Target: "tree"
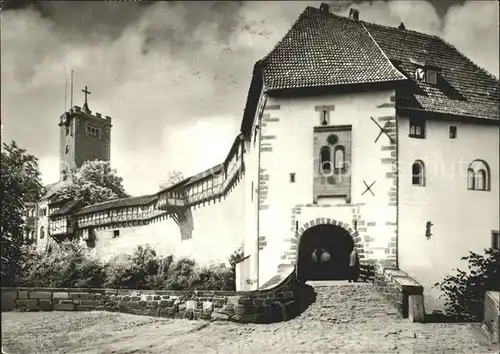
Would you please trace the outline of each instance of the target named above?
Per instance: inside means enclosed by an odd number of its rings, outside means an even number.
[[[22,248],[25,243],[24,230],[25,232],[23,216],[25,203],[30,202],[36,202],[44,192],[44,189],[40,182],[40,173],[37,158],[19,147],[14,140],[10,145],[3,144],[4,151],[1,154],[1,192],[0,190],[2,203],[0,210],[1,258],[1,277],[3,286],[14,285],[20,268]]]
[[[462,257],[462,260],[468,260],[468,271],[464,271],[460,269],[456,269],[456,273],[445,277],[443,281],[433,284],[436,288],[440,289],[442,293],[440,297],[446,299],[446,313],[462,320],[482,321],[484,313],[484,293],[489,290],[494,291],[500,291],[500,251],[489,248],[485,250],[485,255],[469,252],[469,256]]]
[[[126,193],[122,183],[123,179],[117,175],[116,170],[111,168],[109,162],[95,160],[93,161],[87,161],[77,170],[72,170],[67,173],[66,178],[71,182],[66,185],[56,192],[56,198],[60,199],[81,200],[84,206],[90,205],[103,202],[114,199],[127,197],[130,196]]]
[[[166,189],[167,188],[171,186],[184,180],[186,178],[185,177],[182,172],[178,171],[170,171],[167,177],[167,181],[164,183],[160,185],[160,190]]]

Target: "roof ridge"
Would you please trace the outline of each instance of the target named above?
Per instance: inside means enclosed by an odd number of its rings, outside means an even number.
[[[395,67],[389,58],[379,45],[375,39],[373,37],[369,31],[365,26],[363,23],[363,21],[360,22],[362,28],[364,29],[370,38],[386,59],[390,66],[404,78],[404,80],[405,80],[409,79]]]
[[[421,32],[418,31],[405,28],[404,30],[397,28],[399,27],[394,27],[386,25],[379,24],[377,23],[361,20],[358,22],[361,22],[370,25],[384,28],[389,29],[401,31],[410,32],[410,33],[422,35],[427,37],[440,38],[439,36],[432,34]]]
[[[489,76],[497,81],[499,80],[498,78],[488,71],[472,61],[469,57],[465,55],[455,46],[447,41],[443,38],[439,36],[434,34],[430,34],[413,30],[404,29],[404,31],[425,36],[427,37],[436,39],[441,41],[445,44],[452,48],[470,63],[485,73]],[[372,26],[385,28],[386,29],[397,30],[401,30],[396,27],[394,27],[366,21],[359,21]]]
[[[491,78],[498,82],[500,80],[497,77],[485,69],[474,62],[467,56],[462,53],[458,48],[441,37],[437,36],[435,37],[445,44],[452,48],[463,58],[464,58],[471,64],[487,75]]]

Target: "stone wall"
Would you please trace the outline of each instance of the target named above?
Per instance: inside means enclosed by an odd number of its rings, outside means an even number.
[[[404,271],[391,267],[387,267],[380,263],[375,264],[375,270],[374,283],[379,291],[398,309],[401,315],[405,318],[409,317],[409,295],[418,295],[423,296],[423,287],[413,279]]]
[[[483,321],[484,327],[488,335],[493,343],[499,343],[500,341],[500,292],[496,291],[486,291],[484,298],[484,317]]]
[[[1,307],[3,311],[106,311],[171,318],[178,318],[212,320],[223,320],[247,323],[266,323],[286,319],[287,308],[294,303],[295,295],[295,278],[291,276],[277,287],[271,290],[246,292],[218,291],[168,291],[146,290],[110,289],[53,288],[1,288]]]

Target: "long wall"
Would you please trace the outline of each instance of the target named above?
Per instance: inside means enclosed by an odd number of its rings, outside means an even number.
[[[399,117],[399,154],[400,162],[399,205],[399,251],[400,267],[424,286],[425,292],[426,306],[429,311],[434,308],[441,309],[443,304],[438,298],[438,291],[431,286],[436,282],[440,281],[455,268],[467,269],[467,262],[459,260],[470,252],[484,253],[485,248],[491,247],[491,230],[499,230],[499,127],[494,125],[469,124],[450,121],[427,121],[426,139],[416,139],[408,137],[409,121],[408,117]],[[467,171],[469,164],[476,159],[481,159],[489,163],[491,182],[489,191],[468,190]],[[412,163],[416,160],[422,160],[425,165],[425,186],[412,186]],[[457,134],[455,139],[449,139],[449,126],[457,126]],[[425,236],[427,221],[432,222],[430,239]]]
[[[99,259],[108,260],[114,256],[125,253],[129,254],[140,245],[151,245],[159,255],[168,256],[173,255],[175,259],[186,257],[195,259],[201,264],[207,264],[211,262],[226,262],[228,257],[243,244],[244,225],[240,221],[243,214],[242,202],[243,198],[243,191],[242,184],[236,184],[226,195],[219,200],[209,202],[187,209],[185,215],[186,219],[180,222],[170,215],[160,216],[143,225],[135,223],[123,223],[112,226],[100,226],[95,229],[95,241],[91,252]]]
[[[259,283],[263,284],[275,276],[279,269],[288,264],[294,266],[297,256],[297,231],[314,225],[316,218],[327,217],[342,222],[344,227],[354,229],[354,220],[358,220],[357,229],[366,259],[389,260],[396,263],[396,175],[393,170],[396,160],[396,148],[387,135],[383,134],[377,139],[380,129],[378,125],[383,126],[387,123],[386,130],[395,138],[395,122],[394,91],[341,94],[310,98],[268,98],[262,119],[260,173],[259,239],[263,246],[259,256]],[[321,109],[329,110],[330,126],[351,125],[352,152],[350,197],[321,198],[314,204],[313,186],[315,174],[314,159],[318,159],[314,151],[314,127],[320,126]],[[254,176],[257,171],[254,165],[251,172],[248,167],[246,177]],[[367,190],[365,183],[370,186],[373,193]],[[255,245],[256,239],[248,241]]]

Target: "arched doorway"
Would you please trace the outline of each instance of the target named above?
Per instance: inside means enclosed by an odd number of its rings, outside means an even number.
[[[308,280],[343,280],[348,279],[349,271],[349,256],[354,247],[354,242],[350,233],[342,227],[331,224],[320,224],[307,229],[302,235],[299,242],[297,265],[297,274],[299,281],[304,282]],[[329,260],[325,260],[321,262],[321,255],[326,252],[329,256]],[[316,255],[317,263],[313,262],[313,253]]]

